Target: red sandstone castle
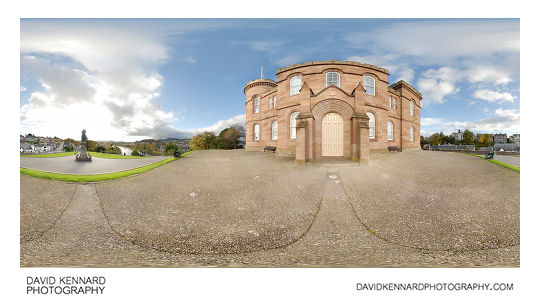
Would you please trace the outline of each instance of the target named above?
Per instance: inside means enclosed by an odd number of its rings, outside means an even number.
[[[422,96],[416,89],[404,81],[400,81],[388,86],[388,70],[371,65],[356,62],[332,61],[317,61],[293,65],[277,70],[277,82],[269,79],[258,79],[248,82],[244,88],[246,99],[246,149],[260,151],[269,146],[276,147],[276,152],[283,155],[294,156],[297,163],[328,158],[344,158],[368,162],[370,152],[379,151],[388,151],[392,148],[403,150],[420,149],[420,107]]]

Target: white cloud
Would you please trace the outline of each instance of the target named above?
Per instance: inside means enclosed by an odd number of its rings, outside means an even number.
[[[349,33],[345,36],[345,40],[349,42],[354,46],[361,48],[368,44],[372,48],[385,53],[394,53],[397,49],[401,55],[416,57],[415,63],[425,65],[447,63],[453,59],[463,57],[484,57],[499,53],[519,53],[520,45],[519,22],[515,20],[432,20],[413,22],[409,21],[392,23],[374,30]]]
[[[27,90],[27,88],[21,85],[20,88],[20,92],[23,92]]]
[[[438,69],[430,69],[423,73],[420,79],[417,81],[418,87],[423,94],[423,102],[426,106],[431,103],[436,103],[440,104],[445,102],[444,96],[456,93],[460,90],[456,86],[456,82],[458,78],[458,71],[452,68],[446,67],[442,67]]]
[[[184,59],[184,60],[189,63],[193,64],[197,63],[197,60],[191,56],[189,56]]]
[[[286,67],[287,66],[300,63],[302,62],[302,58],[300,55],[294,54],[289,54],[287,55],[282,57],[276,60],[276,64],[280,66]]]
[[[225,120],[221,120],[212,125],[211,126],[197,129],[188,130],[188,132],[192,132],[190,133],[197,134],[206,131],[214,132],[214,133],[218,134],[224,129],[230,127],[230,126],[239,124],[240,125],[245,126],[246,121],[245,116],[245,114],[241,114],[236,116],[235,116]]]
[[[507,92],[501,93],[496,91],[492,91],[483,89],[475,91],[474,96],[475,97],[479,99],[485,100],[491,103],[499,102],[500,103],[509,102],[513,102],[515,98],[514,96]]]
[[[456,92],[457,85],[465,80],[474,84],[492,83],[496,85],[504,85],[516,79],[519,75],[520,25],[518,20],[485,20],[439,20],[391,22],[368,31],[349,32],[344,34],[344,39],[350,47],[356,48],[364,55],[360,56],[349,56],[347,60],[361,61],[389,69],[391,75],[412,83],[417,69],[426,66],[430,68],[442,66],[452,66],[452,69],[459,70],[460,79],[448,80],[435,77],[421,78],[417,83],[428,89],[427,94],[420,86],[420,91],[428,97],[427,103],[443,103],[445,96]]]
[[[181,133],[168,124],[174,120],[173,113],[164,111],[155,101],[164,82],[163,76],[156,71],[157,67],[165,62],[169,57],[168,49],[160,38],[161,33],[122,27],[108,26],[98,23],[94,26],[77,22],[69,25],[52,22],[21,22],[21,76],[26,77],[36,77],[46,91],[32,93],[28,103],[21,108],[21,132],[77,138],[83,128],[87,129],[89,135],[101,140],[134,140],[152,137],[161,133]],[[151,131],[137,131],[141,129],[155,128]]]
[[[440,124],[444,121],[443,120],[439,118],[438,118],[425,117],[421,118],[421,125],[424,126],[429,126],[433,125]]]
[[[403,80],[410,83],[413,81],[415,73],[414,69],[405,62],[399,59],[399,56],[392,54],[378,54],[380,55],[366,56],[351,56],[344,59],[347,61],[352,61],[371,64],[387,69],[388,69],[390,74],[396,77],[396,81]]]
[[[501,85],[506,84],[512,81],[508,71],[496,68],[492,66],[474,66],[467,71],[467,76],[469,81],[473,83],[483,82],[494,83],[497,85]]]
[[[431,130],[425,128],[421,129],[427,134],[441,131],[446,134],[449,134],[458,130],[459,129],[463,130],[468,129],[476,133],[494,133],[498,132],[509,133],[520,133],[520,113],[514,109],[507,109],[497,108],[491,117],[481,119],[473,121],[451,121],[440,118],[422,118],[421,126],[430,128]]]

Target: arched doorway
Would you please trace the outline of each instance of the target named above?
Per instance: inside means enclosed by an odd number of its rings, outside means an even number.
[[[328,113],[323,117],[322,122],[322,156],[343,156],[343,118],[339,114],[335,113]]]

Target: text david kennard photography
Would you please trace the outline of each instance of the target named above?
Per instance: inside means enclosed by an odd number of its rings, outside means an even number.
[[[26,284],[27,284],[26,291],[27,294],[50,294],[59,295],[63,294],[67,295],[74,294],[103,294],[104,292],[106,279],[102,276],[84,277],[64,276],[32,277],[27,275]]]

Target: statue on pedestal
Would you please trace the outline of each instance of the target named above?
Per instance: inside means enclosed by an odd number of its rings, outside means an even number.
[[[81,137],[81,152],[76,157],[76,161],[91,161],[92,159],[90,155],[86,153],[87,148],[86,147],[87,141],[88,139],[86,135],[86,131],[87,130],[83,129]]]

